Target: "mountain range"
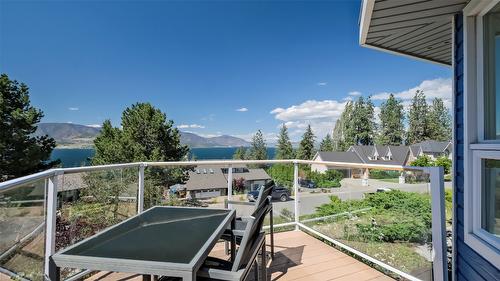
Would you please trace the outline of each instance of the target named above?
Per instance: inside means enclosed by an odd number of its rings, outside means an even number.
[[[77,124],[67,123],[40,123],[35,133],[36,136],[44,135],[48,135],[56,140],[59,148],[78,148],[93,147],[93,139],[100,133],[100,129],[101,128]],[[204,137],[194,133],[181,131],[181,143],[182,143],[191,147],[236,147],[243,146],[247,147],[251,144],[243,139],[232,136],[226,135],[211,137]]]

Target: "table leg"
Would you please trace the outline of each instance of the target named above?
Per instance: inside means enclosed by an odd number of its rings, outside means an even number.
[[[231,222],[231,247],[230,251],[231,257],[231,262],[233,262],[235,261],[236,243],[236,237],[233,232],[233,231],[235,228],[236,222],[236,218],[234,217]]]
[[[265,241],[262,247],[261,260],[261,274],[262,280],[267,281],[267,269],[266,252],[266,248]]]

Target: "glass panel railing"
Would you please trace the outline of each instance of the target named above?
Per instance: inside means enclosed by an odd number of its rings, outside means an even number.
[[[98,171],[66,174],[59,177],[58,186],[58,204],[56,232],[56,252],[93,235],[106,228],[116,224],[136,214],[137,210],[138,168],[121,168]],[[61,274],[65,279],[81,271],[71,269],[62,269]]]
[[[321,169],[313,166],[312,170],[305,170],[301,179],[300,222],[306,226],[338,242],[410,275],[423,280],[432,280],[432,264],[431,197],[429,191],[429,176],[421,172],[406,172],[375,170],[335,167],[325,167]]]
[[[45,225],[45,180],[39,180],[32,183],[18,186],[14,188],[4,191],[0,191],[0,267],[9,271],[13,275],[12,278],[22,278],[32,280],[43,280]],[[0,273],[0,280],[3,280],[2,273]]]

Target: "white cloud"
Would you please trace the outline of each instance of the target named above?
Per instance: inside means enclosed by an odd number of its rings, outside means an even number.
[[[244,107],[236,109],[236,111],[241,112],[247,112],[248,110],[248,108]]]
[[[442,98],[446,107],[451,108],[452,96],[452,78],[443,79],[445,78],[439,78],[431,80],[426,80],[422,81],[419,85],[403,91],[394,93],[395,97],[402,99],[405,105],[408,101],[412,99],[415,94],[416,90],[422,90],[429,101],[435,98]],[[389,97],[390,93],[384,92],[372,96],[372,100],[384,100]]]
[[[182,129],[201,129],[205,128],[205,126],[197,124],[180,124],[182,125],[178,125],[177,128]]]
[[[360,96],[362,93],[358,91],[352,91],[347,94],[350,96]]]
[[[320,101],[314,100],[309,100],[298,105],[294,105],[287,108],[276,108],[269,113],[274,114],[276,119],[282,121],[291,131],[291,135],[294,139],[302,134],[307,126],[310,125],[313,131],[319,139],[323,137],[328,133],[331,133],[334,126],[335,122],[340,116],[345,106],[346,102],[341,102],[334,100],[324,100]]]
[[[100,128],[103,126],[100,124],[89,124],[85,126],[95,128]]]
[[[327,82],[318,82],[317,85],[320,86],[325,86],[329,83]]]
[[[80,109],[77,107],[69,107],[68,110],[73,111],[77,111]]]

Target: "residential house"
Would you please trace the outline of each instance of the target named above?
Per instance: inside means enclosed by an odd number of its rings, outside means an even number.
[[[452,91],[453,135],[452,147],[453,175],[453,255],[452,278],[457,281],[466,280],[500,280],[500,104],[500,0],[439,0],[420,2],[409,0],[396,1],[364,0],[362,4],[360,23],[360,44],[370,48],[451,67],[453,72]]]
[[[417,158],[422,155],[427,155],[433,160],[443,156],[447,157],[452,160],[452,155],[453,147],[452,143],[448,141],[443,142],[428,140],[429,141],[424,141],[410,146],[410,153],[409,157],[408,162],[409,163],[413,161]]]
[[[204,199],[227,195],[228,175],[228,168],[223,166],[200,166],[189,172],[189,178],[185,184],[180,184],[170,187],[171,190],[180,194],[186,194],[187,197],[200,199]],[[249,190],[257,188],[266,183],[271,179],[264,169],[258,168],[252,169],[242,165],[243,166],[233,167],[233,180],[243,179],[243,182],[245,190]]]

